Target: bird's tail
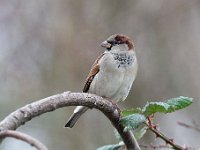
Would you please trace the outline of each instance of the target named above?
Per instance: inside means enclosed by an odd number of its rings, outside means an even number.
[[[75,110],[74,111],[74,112],[70,117],[65,126],[65,127],[72,128],[75,124],[82,114],[88,110],[88,107],[82,106],[77,106]]]

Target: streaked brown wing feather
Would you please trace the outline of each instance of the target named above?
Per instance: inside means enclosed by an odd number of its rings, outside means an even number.
[[[96,74],[99,72],[100,68],[99,61],[104,55],[104,53],[98,57],[94,63],[91,69],[87,78],[86,79],[85,86],[84,84],[83,92],[88,92],[88,91],[90,87],[91,83],[93,80]]]

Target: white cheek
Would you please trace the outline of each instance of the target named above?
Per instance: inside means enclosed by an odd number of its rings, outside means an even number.
[[[117,51],[115,52],[122,51],[126,51],[127,50],[128,52],[128,48],[127,44],[118,44],[120,45],[116,45],[111,48],[112,53],[113,52]]]

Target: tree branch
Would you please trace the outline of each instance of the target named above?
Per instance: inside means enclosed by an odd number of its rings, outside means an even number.
[[[44,113],[52,111],[56,109],[68,106],[76,106],[80,105],[82,106],[86,106],[90,108],[95,108],[99,110],[106,115],[113,125],[117,130],[122,138],[128,150],[140,150],[140,148],[132,132],[131,131],[127,131],[125,132],[124,128],[120,123],[119,125],[120,115],[119,108],[118,108],[111,102],[99,96],[93,95],[95,94],[83,93],[78,93],[64,92],[64,93],[51,96],[41,100],[34,102],[16,110],[9,115],[2,121],[0,123],[0,132],[7,130],[13,130],[17,129],[17,128],[33,118],[43,114]]]
[[[145,144],[139,146],[146,149],[154,149],[152,150],[164,148],[167,149],[165,148],[170,149],[171,149],[173,148],[168,145],[152,145],[154,144],[144,145]]]
[[[175,143],[174,142],[172,139],[170,139],[160,131],[156,129],[157,128],[151,125],[146,122],[144,123],[148,126],[149,130],[151,130],[154,134],[155,132],[155,135],[163,140],[168,144],[172,146],[174,149],[179,150],[185,150],[187,149],[180,146]]]
[[[22,140],[23,141],[28,143],[32,146],[33,146],[39,150],[48,150],[42,143],[28,135],[25,134],[17,131],[7,130],[5,131],[0,132],[0,139],[6,138],[7,137],[11,137]]]
[[[193,124],[195,125],[190,125],[186,123],[182,122],[178,121],[180,122],[176,122],[181,126],[182,126],[186,128],[192,129],[196,131],[200,132],[200,129],[197,125]]]

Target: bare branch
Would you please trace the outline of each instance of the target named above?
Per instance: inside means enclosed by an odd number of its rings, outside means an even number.
[[[156,145],[150,144],[148,145],[140,145],[140,147],[147,149],[155,149],[153,150],[158,149],[159,149],[163,148],[164,150],[164,148],[169,150],[170,149],[174,149],[168,145]]]
[[[196,131],[200,132],[200,128],[197,126],[198,125],[194,123],[194,125],[190,125],[186,123],[182,122],[179,121],[178,123],[179,125],[184,127],[187,128],[192,129]]]
[[[171,145],[174,149],[179,150],[185,150],[188,148],[185,148],[176,144],[177,143],[174,143],[173,139],[169,139],[166,135],[164,135],[161,131],[157,130],[156,126],[153,126],[146,122],[145,124],[149,127],[149,131],[150,129],[154,134],[155,132],[155,135],[165,141],[167,145],[168,144]]]
[[[9,115],[1,122],[0,123],[0,132],[7,130],[13,130],[17,129],[17,128],[33,118],[43,114],[44,113],[52,111],[56,109],[68,106],[76,106],[80,105],[82,106],[86,106],[90,108],[95,108],[99,110],[105,114],[119,133],[123,140],[128,150],[140,150],[140,148],[132,132],[131,131],[127,131],[125,132],[124,128],[119,122],[121,116],[120,115],[119,108],[118,108],[111,102],[99,96],[93,95],[95,94],[83,93],[78,93],[64,92],[64,93],[51,96],[41,100],[34,102],[23,107],[18,109]]]
[[[32,146],[33,146],[39,150],[48,150],[42,143],[28,135],[25,134],[18,131],[7,130],[5,131],[0,132],[0,139],[2,139],[8,137],[12,137],[23,141],[30,144]]]

